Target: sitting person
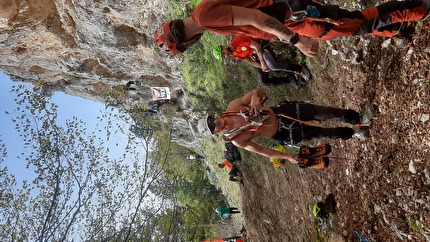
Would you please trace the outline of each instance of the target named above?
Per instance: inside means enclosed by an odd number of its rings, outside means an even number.
[[[241,181],[242,177],[240,172],[239,169],[236,164],[232,164],[229,160],[225,159],[223,162],[218,164],[218,167],[221,168],[225,168],[229,170],[229,180],[234,182],[238,182]]]
[[[325,128],[312,121],[336,120],[354,125],[359,124],[364,117],[354,110],[320,106],[312,104],[300,102],[289,102],[285,101],[271,108],[262,106],[262,101],[266,100],[265,90],[261,88],[257,88],[234,100],[229,104],[226,111],[220,116],[209,115],[198,121],[198,129],[201,134],[208,134],[206,135],[221,133],[226,142],[231,142],[236,146],[267,157],[279,158],[288,160],[293,163],[297,163],[297,156],[290,153],[283,153],[256,143],[252,141],[253,138],[260,137],[265,137],[273,139],[277,141],[281,144],[290,144],[295,145],[303,141],[310,140],[314,138],[328,138],[332,139],[339,138],[346,140],[355,136],[362,139],[367,138],[369,132],[368,127],[362,126],[357,126],[353,128],[345,127]]]
[[[241,157],[240,152],[236,146],[229,142],[225,143],[226,150],[224,153],[224,161],[217,166],[220,168],[225,168],[229,170],[229,180],[232,181],[237,182],[241,182],[242,180],[242,175],[238,167],[236,162],[241,161]]]
[[[233,164],[235,165],[237,162],[242,160],[241,157],[241,155],[239,149],[231,143],[229,142],[225,142],[225,146],[226,150],[224,153],[224,159],[225,159],[229,161]]]
[[[236,36],[231,42],[229,46],[223,46],[221,45],[214,48],[213,54],[216,59],[221,60],[228,57],[232,57],[237,60],[246,62],[248,64],[257,68],[259,79],[262,85],[281,85],[291,83],[293,80],[299,88],[303,85],[303,80],[307,81],[311,79],[311,75],[308,69],[301,65],[295,64],[285,61],[278,61],[275,56],[272,50],[269,47],[268,41],[258,40],[248,36]],[[283,72],[287,75],[283,77],[269,76],[269,72]]]

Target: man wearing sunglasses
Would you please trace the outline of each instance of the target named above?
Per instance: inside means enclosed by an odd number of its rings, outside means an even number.
[[[369,127],[358,125],[365,119],[370,117],[363,117],[357,112],[353,110],[321,106],[302,102],[283,102],[273,107],[265,107],[261,104],[266,100],[265,90],[261,88],[257,88],[234,100],[228,105],[227,110],[219,116],[209,115],[198,121],[198,129],[201,134],[208,135],[220,133],[226,142],[231,142],[236,146],[267,157],[285,159],[293,163],[297,163],[296,156],[292,154],[280,152],[253,142],[252,139],[259,137],[264,137],[273,139],[283,145],[289,144],[296,145],[300,142],[310,140],[314,138],[328,138],[333,139],[338,138],[346,140],[355,137],[365,140],[369,134]],[[328,120],[335,120],[351,124],[356,126],[354,128],[344,127],[323,127],[312,121],[325,121]]]

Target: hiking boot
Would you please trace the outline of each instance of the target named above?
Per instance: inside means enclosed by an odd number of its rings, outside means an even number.
[[[356,127],[354,128],[355,134],[354,132],[353,137],[357,138],[363,141],[367,140],[370,136],[370,134],[369,127],[365,126],[360,126],[362,127]]]

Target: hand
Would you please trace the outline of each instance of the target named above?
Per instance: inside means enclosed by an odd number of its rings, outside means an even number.
[[[298,163],[298,156],[296,155],[288,155],[287,159],[292,163],[294,164]]]
[[[261,67],[262,71],[267,72],[271,71],[270,70],[270,69],[264,61],[261,61]]]
[[[255,93],[254,93],[251,98],[250,109],[250,115],[257,116],[259,115],[259,111],[261,110],[261,101],[259,96]]]
[[[294,46],[296,47],[304,54],[307,56],[311,57],[315,57],[317,55],[318,51],[318,42],[307,37],[301,36],[299,42]]]

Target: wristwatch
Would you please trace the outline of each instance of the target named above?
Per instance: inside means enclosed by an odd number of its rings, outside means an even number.
[[[298,33],[296,33],[292,38],[291,36],[290,42],[289,40],[290,44],[294,45],[298,43],[300,39],[300,37]]]

